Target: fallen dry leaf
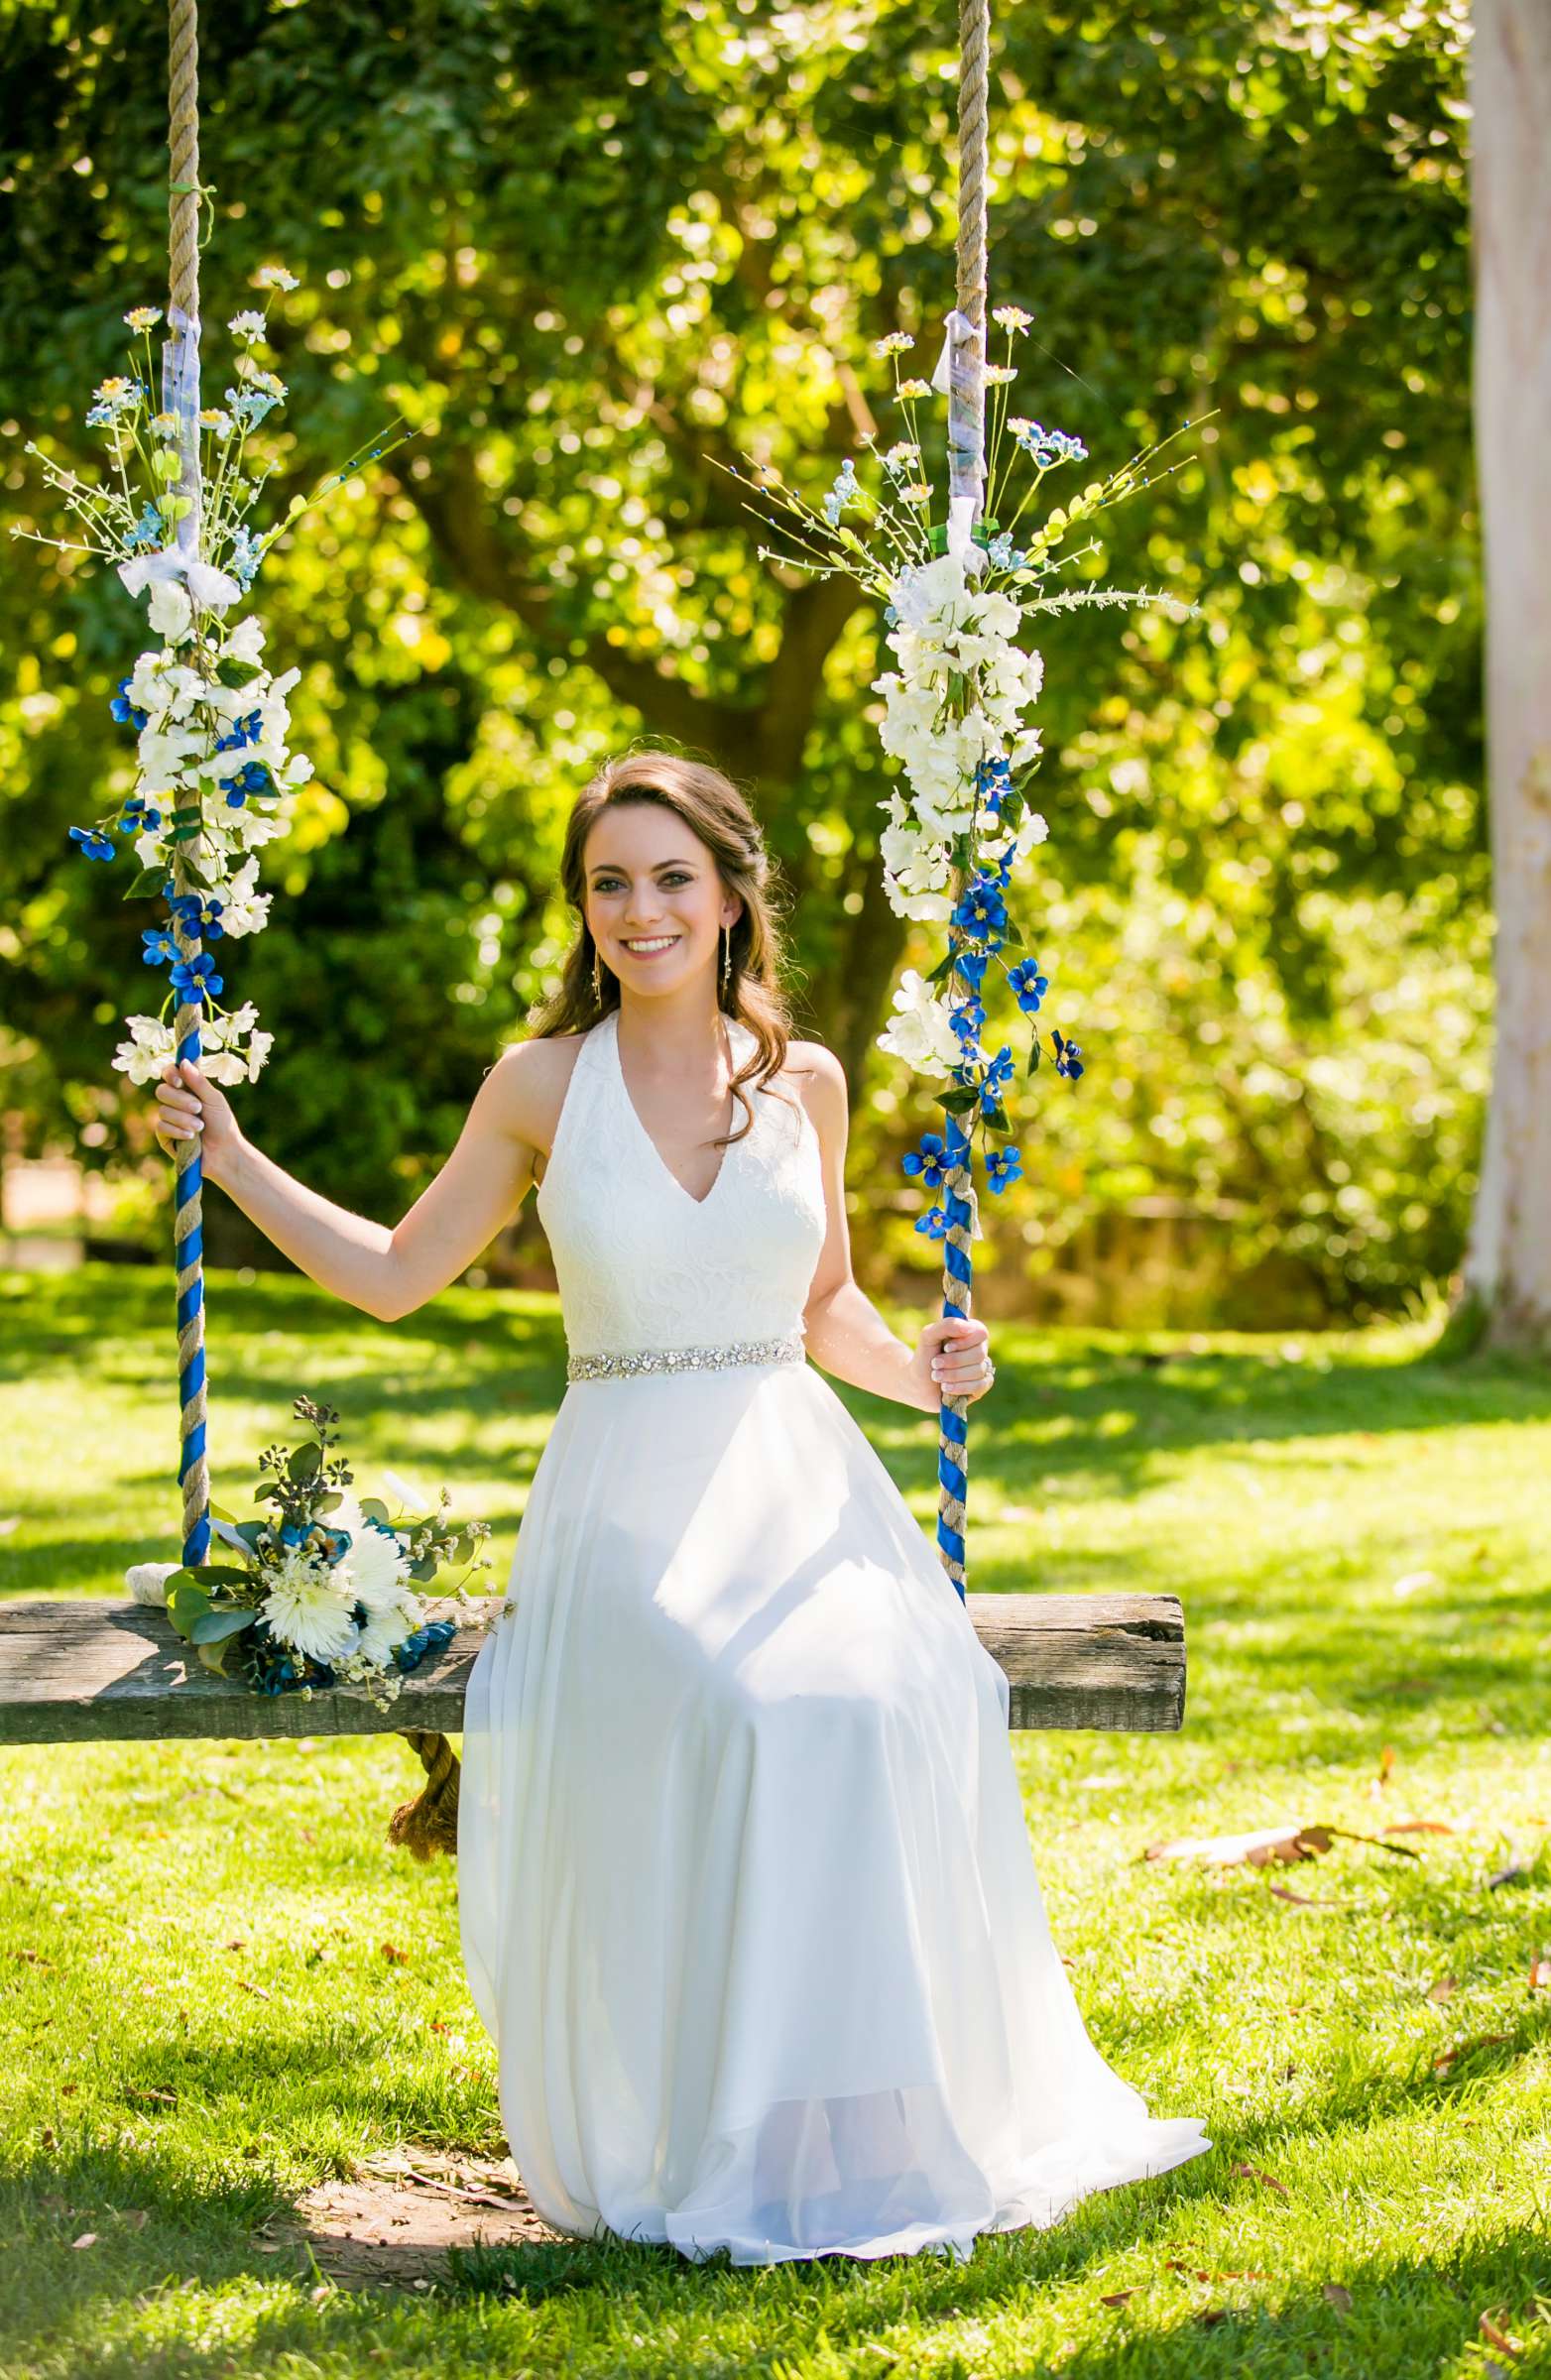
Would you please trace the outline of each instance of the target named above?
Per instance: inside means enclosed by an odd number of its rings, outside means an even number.
[[[390,1964],[409,1964],[409,1954],[391,1942],[385,1942],[380,1946],[382,1955]]]
[[[1377,1775],[1377,1781],[1381,1784],[1387,1784],[1393,1772],[1395,1761],[1395,1753],[1392,1745],[1386,1743],[1381,1750]]]
[[[1434,2002],[1442,2003],[1453,1997],[1458,1989],[1458,1979],[1452,1975],[1445,1975],[1437,1980],[1429,1989],[1427,1997]]]
[[[1118,2308],[1126,2305],[1135,2293],[1134,2288],[1128,2288],[1117,2292],[1106,2294],[1101,2297],[1101,2304],[1113,2308]]]
[[[1262,2169],[1257,2169],[1246,2164],[1238,2164],[1231,2169],[1236,2177],[1256,2181],[1289,2199],[1292,2195],[1288,2186]]]
[[[1432,2061],[1433,2069],[1438,2072],[1446,2072],[1461,2059],[1481,2048],[1505,2045],[1511,2037],[1503,2033],[1485,2033],[1450,2045],[1436,2054]]]
[[[267,1989],[243,1978],[237,1978],[238,1987],[253,1996],[266,2000],[272,1999],[272,1993]]]
[[[1479,2328],[1487,2342],[1500,2353],[1504,2353],[1514,2358],[1521,2357],[1524,2352],[1523,2342],[1514,2335],[1503,2330],[1489,2313],[1483,2312],[1479,2319]]]
[[[223,1947],[230,1952],[239,1952],[245,1950],[248,1946],[245,1938],[236,1938],[226,1943]]]
[[[1326,1823],[1285,1823],[1246,1834],[1204,1839],[1180,1839],[1146,1846],[1145,1859],[1194,1859],[1222,1865],[1289,1863],[1303,1860],[1328,1851],[1336,1838],[1368,1844],[1415,1859],[1421,1855],[1411,1847]]]
[[[1407,1833],[1417,1833],[1447,1836],[1452,1836],[1456,1830],[1446,1822],[1423,1819],[1409,1819],[1388,1824],[1380,1832],[1385,1836]]]
[[[1300,1894],[1286,1886],[1272,1883],[1266,1888],[1271,1896],[1300,1907],[1339,1910],[1347,1910],[1350,1905],[1327,1899],[1322,1899]]]
[[[1341,2314],[1346,2315],[1351,2313],[1353,2308],[1352,2294],[1344,2285],[1328,2282],[1322,2285],[1322,2294],[1326,2301]]]
[[[1540,1989],[1551,1989],[1551,1956],[1541,1955],[1531,1959],[1528,1979],[1528,1988],[1532,1991]]]
[[[78,2250],[88,2248],[96,2242],[98,2235],[94,2232],[89,2231],[83,2233],[73,2240],[71,2244],[72,2248]]]

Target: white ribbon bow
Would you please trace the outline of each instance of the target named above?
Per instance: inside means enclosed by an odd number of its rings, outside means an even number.
[[[191,599],[210,611],[223,614],[243,593],[237,581],[222,570],[183,553],[176,544],[120,562],[117,571],[128,593],[136,596],[154,581],[184,580]]]

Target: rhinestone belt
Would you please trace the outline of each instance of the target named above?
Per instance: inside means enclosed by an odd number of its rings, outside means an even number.
[[[788,1336],[724,1345],[572,1356],[567,1362],[566,1376],[568,1382],[599,1377],[766,1364],[802,1364],[805,1360],[805,1341],[800,1330]]]

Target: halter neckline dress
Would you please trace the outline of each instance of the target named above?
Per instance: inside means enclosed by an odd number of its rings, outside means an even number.
[[[459,1846],[461,1944],[472,1996],[498,2050],[500,2102],[513,2159],[538,2213],[559,2232],[667,2242],[693,2259],[726,2249],[736,2265],[942,2249],[964,2258],[980,2232],[1055,2221],[1087,2193],[1159,2174],[1211,2146],[1195,2119],[1157,2120],[1091,2043],[1048,1929],[1008,1741],[1008,1685],[884,1464],[823,1375],[802,1359],[802,1312],[826,1229],[818,1135],[789,1083],[752,1093],[756,1119],[700,1201],[668,1169],[628,1097],[612,1011],[582,1038],[537,1200],[555,1263],[572,1373],[532,1482],[503,1612],[475,1658],[466,1699]],[[755,1036],[729,1020],[740,1063]]]

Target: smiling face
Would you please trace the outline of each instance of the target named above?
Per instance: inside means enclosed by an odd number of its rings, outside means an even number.
[[[584,859],[585,918],[603,962],[633,994],[679,990],[702,971],[719,969],[721,928],[736,923],[741,903],[723,888],[712,853],[673,810],[656,801],[613,803],[602,810],[588,835]]]

